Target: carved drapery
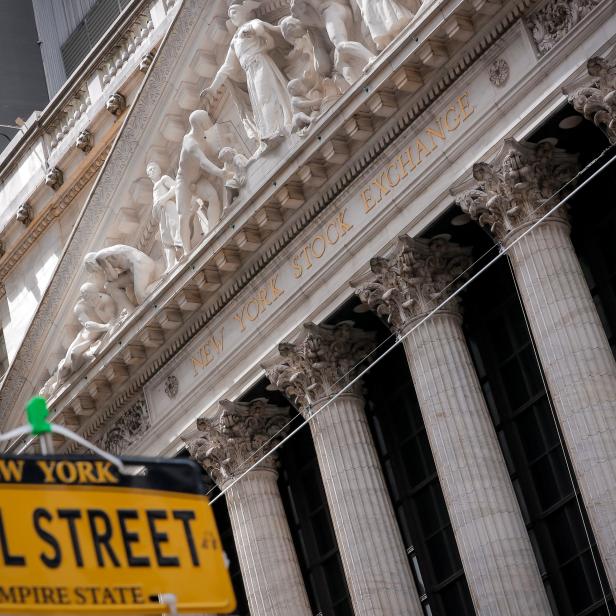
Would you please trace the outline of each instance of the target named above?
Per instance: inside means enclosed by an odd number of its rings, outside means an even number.
[[[473,176],[478,183],[477,187],[459,196],[456,201],[463,211],[482,226],[486,226],[498,241],[505,241],[524,224],[531,224],[541,218],[568,193],[565,184],[575,176],[577,169],[577,156],[569,154],[547,142],[536,144],[507,139],[499,157],[491,163],[480,162],[473,165]],[[566,207],[562,206],[551,215],[556,218],[565,219],[567,215]]]
[[[438,236],[431,239],[414,239],[406,235],[399,237],[397,244],[388,256],[371,258],[370,265],[371,273],[352,283],[360,300],[383,318],[396,332],[401,333],[416,318],[434,309],[446,299],[465,280],[465,273],[471,263],[470,250],[449,241],[448,236]],[[448,302],[444,309],[455,312],[459,310],[459,301],[456,296]]]
[[[288,408],[282,408],[268,403],[266,399],[261,398],[248,402],[234,402],[227,400],[220,401],[218,414],[212,418],[200,418],[197,422],[197,427],[202,435],[188,446],[193,458],[206,469],[218,484],[222,485],[247,467],[251,463],[271,451],[285,436],[284,428],[288,420]],[[275,470],[277,465],[276,455],[270,455],[260,464],[260,468]]]
[[[302,341],[298,343],[283,342],[278,347],[281,360],[277,365],[265,368],[273,389],[283,392],[299,409],[302,413],[309,414],[310,408],[314,403],[338,392],[348,384],[356,374],[357,368],[375,346],[374,334],[355,328],[352,322],[347,321],[332,325],[319,325],[308,323],[304,325],[305,335]],[[361,382],[356,382],[348,389],[349,393],[361,393]]]
[[[573,94],[569,96],[569,101],[579,113],[583,114],[586,119],[591,121],[601,129],[605,131],[611,144],[616,143],[616,63],[601,57],[593,57],[588,60],[587,66],[588,74],[596,79],[591,86],[579,89]]]

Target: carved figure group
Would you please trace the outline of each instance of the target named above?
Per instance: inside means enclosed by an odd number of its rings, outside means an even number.
[[[421,0],[290,0],[290,15],[274,25],[255,17],[254,10],[262,5],[254,0],[232,0],[227,15],[235,29],[225,59],[209,85],[202,92],[203,107],[190,113],[188,131],[182,139],[176,177],[164,174],[158,162],[147,162],[146,173],[152,183],[152,213],[157,222],[164,266],[133,246],[118,244],[87,254],[83,262],[90,279],[82,285],[74,313],[80,328],[54,373],[43,388],[42,393],[49,396],[72,374],[96,355],[115,330],[148,296],[159,283],[163,274],[173,269],[192,250],[192,238],[200,231],[203,236],[215,227],[247,181],[249,165],[292,133],[305,134],[319,116],[365,72],[380,51],[391,42],[412,19],[415,11],[403,3],[412,2],[416,10]],[[214,129],[210,110],[223,85],[233,100],[248,139],[256,143],[256,150],[246,156],[231,145],[209,136]],[[124,107],[120,94],[106,105],[115,114]],[[91,144],[86,137],[76,145],[85,151]]]

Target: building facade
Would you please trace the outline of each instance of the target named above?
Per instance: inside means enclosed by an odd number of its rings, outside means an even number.
[[[612,612],[616,578],[616,339],[616,216],[610,203],[616,139],[616,5],[609,0],[434,0],[209,2],[145,2],[126,22],[126,45],[106,82],[93,49],[88,80],[98,77],[100,105],[67,132],[76,143],[60,167],[51,157],[44,175],[48,191],[81,181],[73,216],[59,215],[69,231],[50,250],[47,230],[19,257],[21,265],[40,247],[39,263],[56,254],[19,332],[12,338],[11,312],[2,322],[13,344],[0,393],[2,430],[19,425],[27,398],[40,391],[46,396],[55,418],[113,453],[192,457],[203,466],[237,591],[239,615],[604,615]],[[73,161],[87,131],[99,145],[98,121],[108,139],[100,153],[100,172],[89,176]],[[134,24],[144,19],[153,26],[136,42]],[[75,452],[73,444],[56,439],[58,451]],[[35,444],[21,440],[9,449],[24,452]],[[0,212],[7,220],[18,190]],[[46,192],[36,207],[53,209]],[[56,151],[70,143],[54,137]]]

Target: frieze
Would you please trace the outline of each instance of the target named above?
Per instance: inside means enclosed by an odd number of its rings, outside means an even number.
[[[184,399],[224,370],[225,364],[241,349],[247,349],[251,341],[273,323],[289,303],[294,302],[308,283],[331,261],[339,258],[349,244],[364,233],[395,199],[426,174],[437,159],[438,152],[452,146],[471,124],[481,121],[481,117],[488,109],[479,106],[479,101],[488,104],[488,99],[473,96],[472,91],[464,91],[435,112],[433,121],[407,136],[404,146],[389,154],[385,162],[377,166],[359,182],[355,191],[349,191],[342,202],[322,222],[315,220],[310,231],[305,233],[303,241],[295,241],[286,252],[287,256],[278,262],[277,268],[235,299],[227,309],[175,357],[170,368],[177,378],[182,395],[172,402],[164,394],[166,372],[162,371],[144,386],[144,390],[155,421],[169,416],[175,406],[180,405]],[[213,389],[206,387],[210,394]]]

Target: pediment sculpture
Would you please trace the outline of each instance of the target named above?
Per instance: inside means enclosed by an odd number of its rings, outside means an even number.
[[[228,10],[229,23],[235,27],[225,58],[210,84],[202,93],[203,109],[193,110],[188,119],[189,127],[181,142],[176,175],[165,174],[157,162],[147,162],[146,173],[152,183],[152,214],[158,225],[158,238],[162,253],[161,263],[133,246],[118,244],[86,254],[84,263],[87,279],[82,285],[73,311],[80,328],[53,374],[45,384],[41,393],[49,397],[74,373],[97,355],[118,328],[177,265],[187,258],[195,243],[194,236],[204,237],[218,225],[246,184],[252,162],[277,146],[293,132],[304,136],[317,120],[370,66],[377,56],[411,21],[421,6],[421,0],[290,0],[289,14],[274,25],[258,18],[254,11],[262,5],[254,0],[232,0]],[[215,98],[224,86],[235,104],[237,128],[243,128],[250,146],[243,137],[232,143],[232,138],[210,138],[220,124],[210,116]]]

